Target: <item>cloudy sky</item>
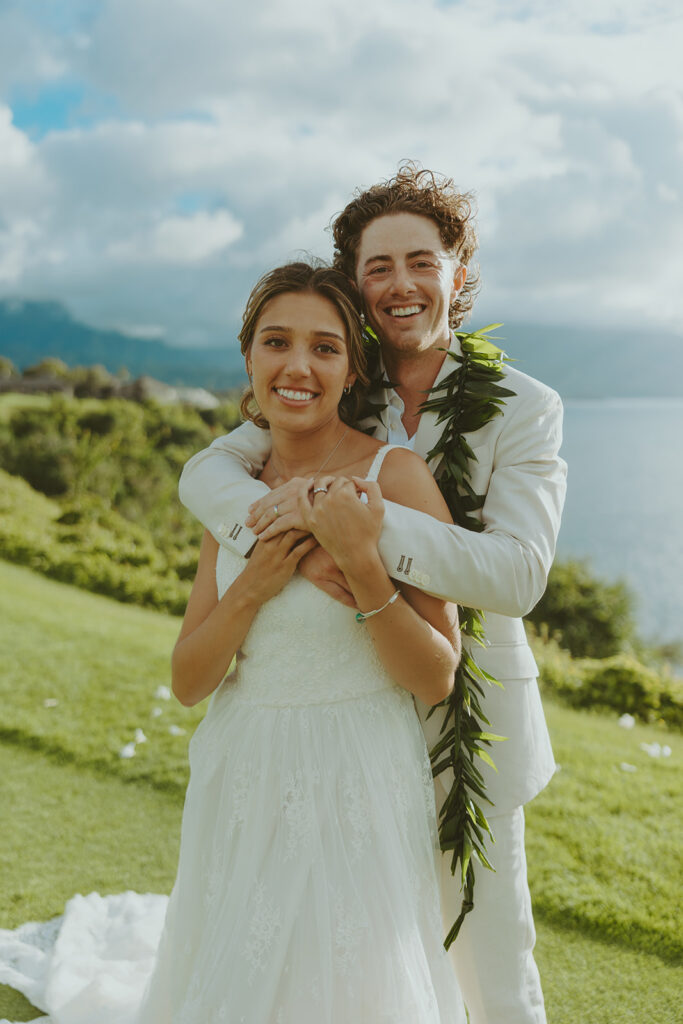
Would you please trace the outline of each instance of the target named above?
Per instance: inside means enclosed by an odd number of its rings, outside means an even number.
[[[478,193],[483,288],[473,319],[595,325],[653,325],[683,333],[683,18],[676,0],[565,0],[561,6],[538,0],[264,0],[239,4],[224,0],[0,0],[0,296],[60,299],[81,319],[183,344],[231,342],[249,286],[263,270],[305,250],[327,257],[332,251],[327,225],[355,188],[392,175],[400,158],[413,158]]]

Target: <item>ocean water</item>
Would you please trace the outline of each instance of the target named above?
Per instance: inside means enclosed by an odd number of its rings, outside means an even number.
[[[587,557],[598,574],[610,580],[626,580],[636,597],[639,633],[646,640],[683,640],[683,399],[613,399],[605,400],[566,400],[562,454],[569,466],[567,499],[558,544],[558,557]]]

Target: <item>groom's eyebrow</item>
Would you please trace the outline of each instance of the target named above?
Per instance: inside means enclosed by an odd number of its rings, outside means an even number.
[[[435,251],[427,249],[419,249],[407,253],[406,258],[410,259],[422,256],[429,256],[434,258],[438,255]],[[391,262],[394,258],[387,254],[378,254],[367,258],[364,265],[366,266],[371,263],[376,261],[387,262]]]

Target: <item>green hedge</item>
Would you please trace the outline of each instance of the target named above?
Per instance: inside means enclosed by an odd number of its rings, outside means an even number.
[[[683,730],[683,680],[675,676],[667,669],[644,665],[633,654],[621,653],[604,659],[574,658],[554,640],[532,631],[531,642],[539,669],[539,682],[543,690],[558,697],[564,702],[575,708],[596,708],[612,710],[620,714],[628,713],[646,722],[657,723]]]
[[[5,509],[2,546],[5,558],[29,564],[51,576],[113,596],[177,612],[182,610],[196,569],[202,526],[180,504],[176,490],[180,471],[190,456],[236,425],[240,414],[234,401],[204,413],[185,406],[162,406],[153,402],[139,403],[117,399],[71,399],[59,396],[26,403],[8,394],[0,397],[0,467],[58,503],[47,517],[53,525],[48,528],[39,517],[33,530],[31,516],[24,517],[19,499]]]
[[[571,560],[557,563],[551,569],[546,590],[540,601],[526,618],[537,627],[544,625],[573,656],[601,658],[617,654],[636,642],[636,630],[632,594],[623,582],[609,583],[596,577],[586,561]]]
[[[194,552],[177,555],[181,571],[177,570],[154,545],[148,532],[94,500],[64,507],[34,491],[25,481],[0,470],[0,557],[29,567],[49,577],[126,602],[153,607],[176,614],[184,613],[191,586]]]

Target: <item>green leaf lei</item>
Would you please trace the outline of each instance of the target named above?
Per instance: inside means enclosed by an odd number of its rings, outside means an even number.
[[[447,950],[457,936],[465,916],[474,906],[474,856],[486,868],[493,870],[485,852],[485,836],[494,841],[490,826],[480,806],[481,802],[492,803],[486,794],[483,777],[475,762],[475,756],[494,767],[493,759],[485,748],[500,738],[483,728],[489,723],[480,705],[487,685],[502,685],[477,666],[471,654],[463,651],[451,695],[439,706],[447,708],[439,740],[430,753],[434,778],[450,767],[455,778],[439,814],[439,838],[442,851],[451,851],[451,871],[455,875],[459,863],[463,897],[461,910],[445,940]],[[427,455],[427,462],[437,462],[435,478],[449,508],[455,524],[474,531],[482,531],[485,527],[472,513],[483,506],[486,496],[476,494],[470,483],[470,464],[477,459],[463,435],[478,430],[501,413],[506,399],[516,394],[498,383],[504,376],[505,355],[487,336],[502,325],[493,324],[474,332],[455,332],[461,343],[461,355],[447,351],[447,357],[455,362],[456,367],[431,390],[419,410],[437,413],[437,423],[444,423],[444,428],[437,443]],[[379,345],[373,331],[366,327],[370,383],[359,419],[371,415],[379,417],[385,407],[372,401],[373,393],[393,385],[381,374]],[[483,612],[459,606],[461,633],[480,644],[484,643]]]

